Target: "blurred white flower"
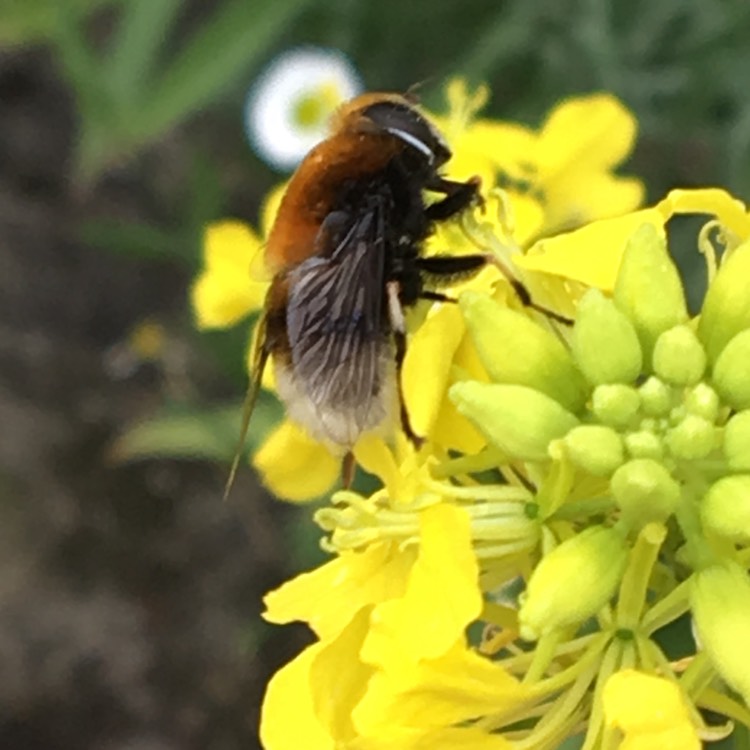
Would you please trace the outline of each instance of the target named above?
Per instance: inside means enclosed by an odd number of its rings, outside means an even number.
[[[326,135],[329,117],[339,105],[362,91],[362,82],[348,58],[339,51],[313,47],[304,47],[291,50],[276,58],[260,76],[248,95],[245,112],[247,133],[253,147],[259,155],[273,167],[282,171],[292,170],[307,152]]]

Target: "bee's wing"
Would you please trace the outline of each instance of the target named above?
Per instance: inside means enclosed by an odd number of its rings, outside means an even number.
[[[266,331],[265,316],[260,317],[252,349],[250,377],[243,405],[240,433],[237,446],[234,454],[230,472],[225,485],[223,496],[224,501],[226,501],[232,488],[243,452],[251,417],[261,386],[262,377],[269,354],[266,344]]]
[[[301,263],[290,272],[287,324],[295,380],[309,398],[322,422],[345,419],[344,427],[336,429],[353,437],[379,419],[376,412],[380,405],[378,400],[384,376],[384,345],[387,333],[383,314],[385,261],[384,207],[375,203],[368,209],[341,219],[332,234],[331,247]]]

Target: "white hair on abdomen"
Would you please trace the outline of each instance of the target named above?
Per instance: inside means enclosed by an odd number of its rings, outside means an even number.
[[[316,439],[324,443],[335,452],[344,452],[350,449],[361,435],[368,432],[387,432],[392,429],[396,403],[396,393],[394,367],[390,357],[383,357],[381,387],[367,402],[354,405],[343,404],[330,400],[325,403],[316,403],[305,390],[291,368],[277,363],[274,367],[277,390],[286,406],[288,417]]]

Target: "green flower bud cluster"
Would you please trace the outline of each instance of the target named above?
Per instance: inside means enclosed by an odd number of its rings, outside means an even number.
[[[703,549],[703,555],[688,555],[698,569],[695,599],[699,612],[713,611],[703,579],[724,576],[730,583],[741,576],[708,572],[706,560],[723,572],[736,544],[750,543],[750,293],[750,242],[738,248],[725,259],[710,286],[699,318],[690,319],[679,274],[669,255],[664,237],[650,224],[634,233],[625,251],[612,298],[591,289],[581,299],[567,346],[563,337],[478,293],[465,293],[459,302],[490,383],[460,382],[449,393],[456,406],[508,460],[535,464],[534,475],[551,474],[561,460],[573,467],[575,477],[606,489],[613,511],[603,524],[586,528],[590,517],[569,515],[573,535],[543,557],[529,578],[519,614],[522,635],[530,639],[585,620],[615,596],[628,560],[629,539],[649,523],[661,524],[674,515],[689,550]],[[750,632],[750,608],[734,619]],[[703,615],[698,627],[711,635],[710,616]],[[746,684],[727,673],[726,680],[742,692]],[[550,521],[566,501],[558,499],[550,508]],[[750,600],[750,583],[740,587]],[[717,667],[722,674],[723,657],[718,656]],[[565,486],[570,495],[576,479]]]

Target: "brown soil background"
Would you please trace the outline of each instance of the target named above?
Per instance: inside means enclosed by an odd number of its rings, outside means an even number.
[[[222,469],[197,462],[151,461],[119,467],[106,459],[112,443],[124,424],[159,401],[162,384],[158,370],[145,366],[124,377],[112,372],[112,354],[131,328],[148,315],[185,325],[189,276],[172,265],[133,260],[83,245],[78,238],[81,218],[113,210],[138,216],[149,212],[149,198],[138,185],[141,166],[129,167],[83,194],[71,185],[69,171],[74,133],[74,105],[52,59],[42,50],[0,55],[0,496],[0,747],[4,750],[230,750],[256,747],[259,704],[267,677],[300,646],[302,632],[259,627],[260,595],[288,576],[282,544],[287,509],[263,495],[247,472],[236,489],[240,502],[221,504]],[[150,150],[147,161],[154,170],[179,158],[179,136]],[[187,371],[196,356],[186,343]]]

